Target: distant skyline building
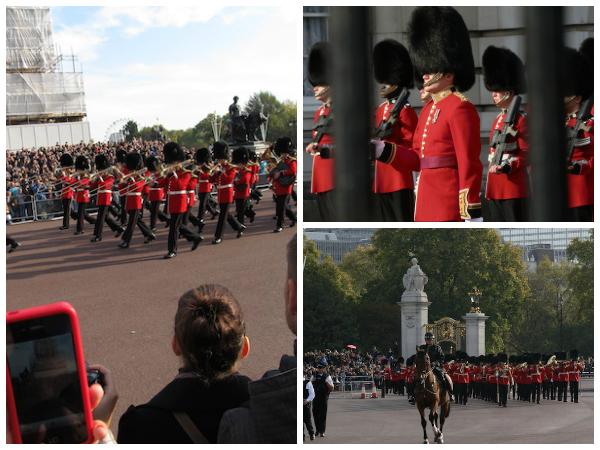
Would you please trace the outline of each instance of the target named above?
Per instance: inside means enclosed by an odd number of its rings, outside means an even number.
[[[331,257],[336,264],[340,263],[345,255],[355,249],[360,245],[366,245],[370,244],[373,235],[378,229],[307,229],[303,232],[307,238],[315,242],[318,250],[321,254]]]
[[[521,248],[523,252],[523,260],[528,262],[537,263],[544,257],[548,257],[551,261],[560,262],[567,258],[566,249],[573,240],[577,238],[583,240],[589,240],[591,228],[501,228],[497,230],[504,242],[513,244]]]

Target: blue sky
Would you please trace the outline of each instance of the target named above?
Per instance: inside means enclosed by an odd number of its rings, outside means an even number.
[[[65,54],[75,53],[83,69],[87,109],[93,140],[104,140],[107,129],[116,119],[133,118],[141,126],[155,124],[157,119],[169,128],[186,128],[194,125],[210,112],[225,113],[233,95],[238,95],[243,104],[253,92],[268,90],[281,99],[295,99],[297,92],[296,26],[299,19],[298,8],[266,7],[220,7],[207,4],[202,6],[152,7],[51,7],[55,44]]]

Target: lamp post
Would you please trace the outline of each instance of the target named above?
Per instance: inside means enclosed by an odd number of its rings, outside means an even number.
[[[559,325],[559,347],[560,351],[564,351],[563,346],[563,316],[564,294],[568,288],[559,283],[557,286],[557,310]]]

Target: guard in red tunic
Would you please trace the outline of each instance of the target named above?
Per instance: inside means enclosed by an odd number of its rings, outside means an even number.
[[[294,226],[297,220],[296,215],[289,205],[289,200],[296,179],[297,165],[292,140],[288,137],[282,137],[277,139],[274,148],[274,152],[280,159],[276,167],[270,172],[269,176],[272,181],[272,188],[275,195],[277,224],[273,232],[281,232],[283,228],[284,212],[291,222],[290,227]]]
[[[410,50],[417,77],[422,77],[424,90],[431,93],[432,101],[426,104],[420,114],[417,127],[421,132],[415,133],[412,148],[396,144],[373,141],[376,158],[397,168],[420,172],[416,192],[415,221],[482,221],[480,196],[482,172],[480,158],[480,126],[478,114],[473,104],[462,94],[474,84],[475,78],[474,64],[468,30],[460,14],[453,7],[419,7],[414,10],[409,25]]]
[[[376,137],[384,141],[401,145],[408,148],[412,146],[414,132],[418,119],[416,113],[407,101],[409,95],[409,91],[414,85],[413,67],[408,52],[404,46],[395,40],[388,39],[378,43],[375,47],[373,53],[374,74],[377,82],[381,84],[380,95],[386,100],[377,107],[375,117]],[[414,221],[414,184],[412,171],[404,168],[398,168],[375,160],[372,190],[378,200],[382,218],[386,221]]]
[[[119,192],[120,221],[122,227],[126,225],[127,219],[127,213],[125,205],[126,201],[126,195],[122,194],[123,190],[126,186],[126,182],[119,182],[118,186]],[[128,173],[127,165],[126,163],[127,153],[124,149],[120,148],[116,151],[116,165],[117,169],[121,174],[121,178]]]
[[[75,198],[78,206],[77,211],[77,225],[75,235],[83,234],[84,224],[84,219],[87,219],[91,223],[95,223],[95,219],[93,219],[88,214],[86,218],[86,207],[90,200],[89,191],[89,183],[90,185],[89,175],[90,165],[88,159],[84,156],[81,155],[76,158],[75,163],[76,172],[75,177]]]
[[[528,136],[526,116],[520,109],[520,95],[526,91],[526,85],[523,64],[517,55],[508,49],[490,46],[483,53],[482,62],[485,86],[490,91],[494,104],[501,110],[492,123],[490,131],[490,145],[488,159],[489,163],[486,190],[486,198],[488,202],[489,216],[485,220],[496,221],[528,221]]]
[[[586,114],[584,120],[579,121],[578,116],[586,101],[591,97],[593,90],[593,68],[582,54],[571,48],[564,48],[562,67],[565,71],[565,81],[563,85],[566,119],[567,136],[571,135],[572,139],[568,140],[567,148],[568,153],[567,170],[568,205],[571,221],[593,221],[594,189],[593,162],[593,129],[594,125],[593,116]]]
[[[568,364],[569,376],[569,386],[570,398],[571,402],[578,403],[579,390],[580,376],[581,371],[584,369],[584,365],[582,361],[578,357],[578,351],[575,349],[570,351],[571,360]]]
[[[542,374],[540,369],[539,364],[541,358],[541,354],[534,354],[531,360],[528,368],[529,374],[531,378],[531,401],[539,404],[540,402],[541,389],[542,379]]]
[[[257,188],[257,184],[259,180],[260,166],[259,157],[253,149],[249,149],[249,165],[252,171],[252,177],[250,198],[258,204],[262,198],[262,192]],[[253,210],[253,205],[249,202],[249,208],[246,215],[250,218],[251,223],[254,221],[255,213]]]
[[[246,212],[250,194],[250,190],[252,179],[252,170],[247,166],[249,159],[249,154],[247,149],[243,147],[233,149],[232,156],[232,164],[237,166],[238,170],[234,180],[234,198],[236,209],[236,215],[237,221],[244,226]],[[239,230],[236,237],[240,238],[243,234],[243,230]]]
[[[197,216],[198,222],[198,230],[200,234],[205,226],[204,217],[205,212],[209,207],[210,194],[213,189],[213,185],[210,179],[212,166],[210,163],[211,159],[211,155],[208,148],[199,148],[194,155],[195,162],[197,166],[195,172],[198,178],[198,212]]]
[[[145,238],[144,243],[148,243],[156,238],[146,223],[142,220],[141,215],[143,204],[143,194],[146,184],[146,179],[143,173],[139,173],[144,167],[144,163],[142,155],[135,152],[131,152],[126,155],[126,165],[128,173],[122,181],[125,185],[122,191],[122,196],[126,199],[125,204],[125,208],[128,214],[127,226],[122,237],[122,241],[118,247],[125,249],[129,247],[131,240],[133,236],[134,228],[137,225]]]
[[[71,204],[74,194],[74,192],[71,186],[76,182],[72,175],[72,171],[74,164],[73,158],[70,154],[66,153],[60,156],[60,163],[61,167],[60,174],[61,185],[60,193],[63,209],[63,224],[59,229],[64,230],[69,229],[69,224],[72,213],[71,208]],[[76,215],[72,218],[76,219]]]
[[[149,156],[146,160],[146,167],[152,178],[148,185],[148,198],[150,214],[150,228],[154,233],[156,230],[157,219],[168,224],[168,217],[160,209],[161,203],[165,200],[164,179],[159,174],[159,160],[154,156]]]
[[[216,141],[213,146],[213,151],[214,157],[217,161],[217,167],[211,178],[211,182],[216,183],[218,200],[220,211],[214,239],[212,243],[216,245],[222,242],[223,227],[225,219],[236,232],[244,231],[246,227],[238,222],[233,215],[228,212],[229,206],[234,201],[234,195],[233,182],[237,173],[237,169],[229,163],[230,155],[230,150],[227,144],[222,141]]]
[[[112,189],[114,182],[114,177],[109,170],[111,166],[105,154],[101,153],[95,156],[95,166],[98,173],[91,177],[91,186],[96,192],[97,198],[96,203],[98,210],[94,232],[91,242],[98,242],[102,240],[104,222],[107,223],[113,232],[117,233],[117,238],[125,231],[116,220],[110,215],[109,210],[112,200]]]
[[[335,212],[332,195],[333,195],[335,170],[333,128],[333,118],[331,96],[329,66],[331,62],[331,49],[328,42],[318,42],[311,49],[308,61],[308,78],[313,87],[315,98],[322,104],[315,113],[314,118],[315,125],[312,132],[312,142],[306,147],[306,151],[311,154],[313,159],[311,183],[311,192],[316,196],[319,213],[321,221],[331,221],[335,219]]]
[[[179,145],[174,142],[167,142],[163,148],[165,164],[171,166],[166,172],[162,174],[164,178],[163,184],[166,188],[168,197],[169,226],[168,247],[168,252],[163,259],[169,259],[177,256],[177,241],[180,234],[192,243],[192,251],[196,250],[203,238],[182,224],[183,217],[188,209],[188,186],[192,175],[190,171],[183,168],[181,163],[185,161],[185,154]]]

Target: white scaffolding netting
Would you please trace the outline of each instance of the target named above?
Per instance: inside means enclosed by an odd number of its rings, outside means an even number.
[[[52,23],[49,7],[7,7],[6,12],[6,63],[7,71],[23,71],[46,72],[51,71],[56,63],[56,57],[52,35]]]
[[[85,114],[84,90],[82,73],[72,73],[58,72],[56,73],[7,73],[6,87],[7,117],[16,116],[49,115],[62,115]]]

